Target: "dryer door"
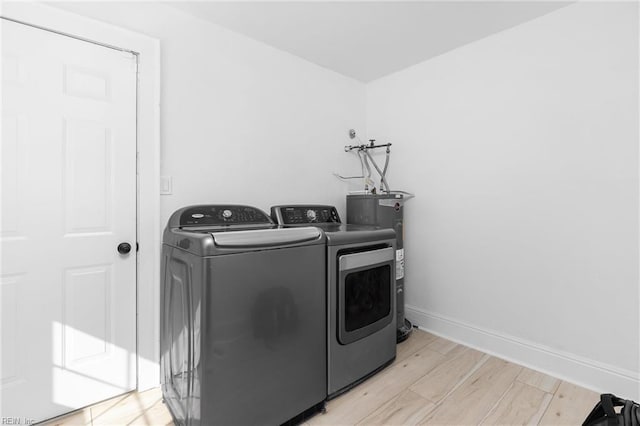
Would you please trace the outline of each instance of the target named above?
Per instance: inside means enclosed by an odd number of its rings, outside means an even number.
[[[351,343],[370,335],[383,328],[392,321],[394,313],[395,275],[394,250],[390,247],[339,256],[338,309],[338,340],[343,345]]]

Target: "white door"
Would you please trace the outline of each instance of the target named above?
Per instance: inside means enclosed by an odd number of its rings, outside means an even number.
[[[1,383],[0,418],[20,418],[22,423],[49,418],[134,389],[136,376],[136,62],[135,55],[2,19],[2,175],[0,300],[1,304]],[[122,241],[132,245],[129,254],[120,254],[116,248]]]

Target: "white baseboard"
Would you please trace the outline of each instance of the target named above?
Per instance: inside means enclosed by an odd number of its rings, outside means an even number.
[[[429,332],[495,356],[533,369],[600,393],[613,393],[621,397],[640,401],[640,374],[635,372],[610,365],[558,350],[496,331],[472,325],[461,321],[425,311],[416,307],[407,305],[405,309],[407,318],[415,325]]]

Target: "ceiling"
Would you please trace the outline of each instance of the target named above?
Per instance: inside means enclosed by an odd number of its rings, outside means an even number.
[[[368,82],[411,66],[456,48],[533,19],[569,4],[564,2],[516,1],[372,1],[296,1],[282,2],[260,1],[255,2],[235,1],[173,1],[165,4],[288,52],[324,67],[364,82]]]
[[[415,0],[411,1],[347,1],[343,0],[255,1],[234,0],[226,1],[200,1],[184,0],[162,1],[64,1],[54,0],[51,5],[120,25],[125,21],[135,30],[136,16],[146,16],[150,8],[155,7],[183,12],[208,21],[295,55],[326,68],[363,82],[369,82],[488,36],[531,20],[572,3],[556,1],[522,1],[514,0],[492,1],[475,0],[465,1],[452,0],[446,1]]]

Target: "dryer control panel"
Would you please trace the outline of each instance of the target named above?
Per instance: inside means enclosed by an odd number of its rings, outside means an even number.
[[[180,215],[180,226],[213,226],[236,225],[261,224],[273,224],[271,218],[262,211],[254,207],[242,205],[199,205],[186,208]]]
[[[334,206],[318,205],[292,205],[290,206],[275,206],[271,208],[271,215],[276,224],[283,225],[312,224],[333,223],[341,223],[337,210]]]

